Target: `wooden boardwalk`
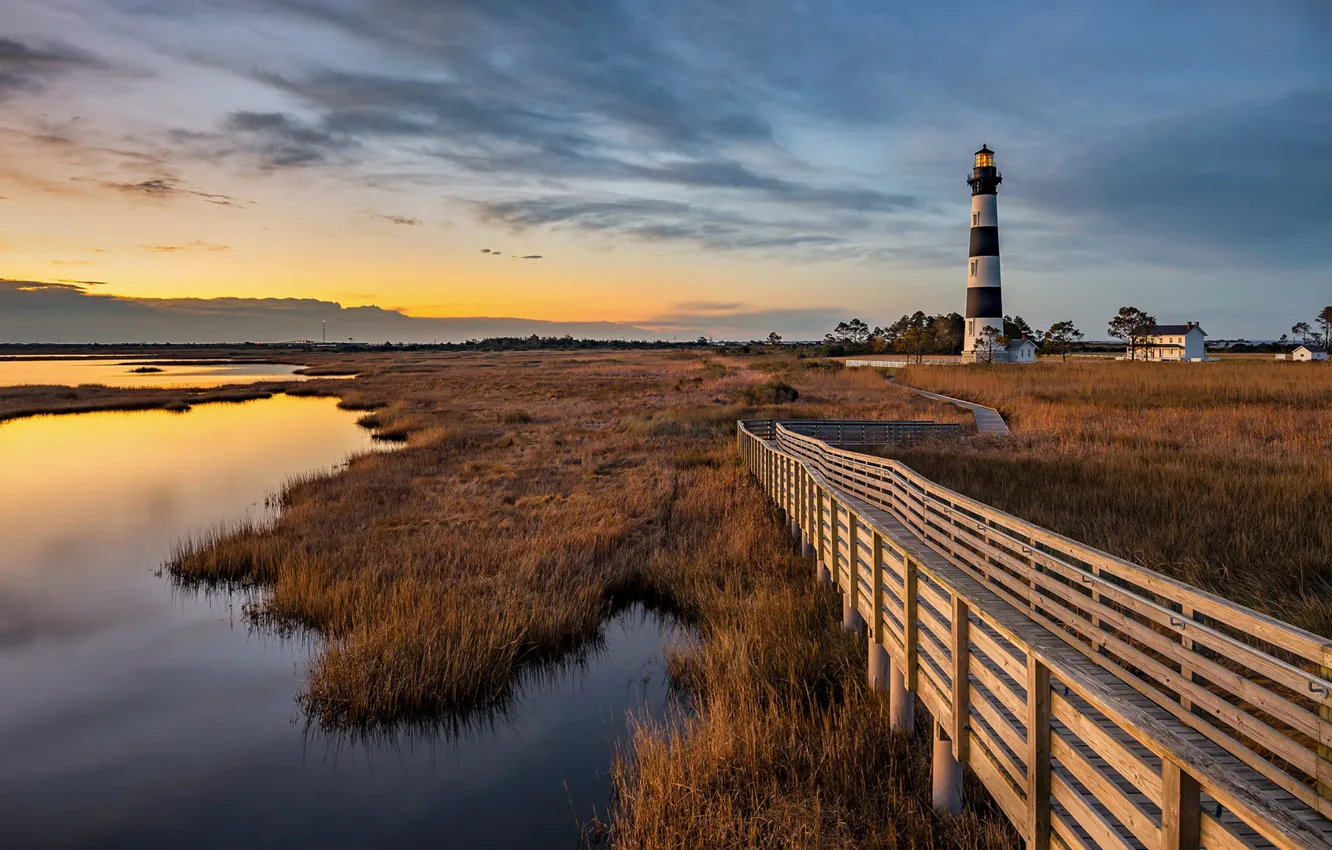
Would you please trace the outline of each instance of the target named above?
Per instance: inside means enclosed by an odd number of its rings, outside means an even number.
[[[983,434],[1006,435],[1010,433],[1009,428],[998,411],[993,408],[927,391],[901,385],[912,393],[936,400],[945,402],[971,410],[979,432]]]
[[[1049,532],[940,487],[896,462],[839,449],[770,420],[739,423],[739,447],[751,470],[787,515],[869,631],[871,659],[878,646],[892,659],[892,677],[932,714],[938,740],[951,742],[952,754],[978,777],[1032,848],[1332,847],[1332,773],[1330,769],[1332,642]]]

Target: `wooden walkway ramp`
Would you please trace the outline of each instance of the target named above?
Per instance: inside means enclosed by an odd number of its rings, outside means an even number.
[[[937,741],[983,783],[1032,848],[1332,848],[1332,720],[1332,642],[1073,541],[933,484],[899,463],[841,449],[770,420],[740,422],[737,439],[744,459],[869,632],[871,671],[877,650],[891,658],[890,683],[931,712]]]
[[[983,434],[1006,435],[1010,433],[1009,428],[998,411],[993,408],[982,405],[927,391],[901,385],[914,394],[966,408],[972,411],[979,432]]]

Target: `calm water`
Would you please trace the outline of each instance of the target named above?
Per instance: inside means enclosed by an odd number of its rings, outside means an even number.
[[[306,380],[306,376],[294,375],[299,366],[267,363],[209,363],[186,365],[168,365],[150,360],[22,360],[0,359],[0,386],[21,385],[66,385],[97,384],[115,387],[169,387],[182,386],[203,388],[268,380]],[[160,369],[160,372],[136,373],[134,369],[147,366]]]
[[[626,712],[659,713],[666,707],[662,643],[678,639],[670,627],[634,608],[608,624],[601,645],[576,664],[524,682],[512,716],[480,723],[464,736],[419,735],[367,745],[328,737],[307,728],[294,701],[312,650],[307,641],[282,639],[247,627],[235,597],[182,595],[154,573],[174,540],[202,528],[264,511],[263,498],[291,475],[334,465],[348,454],[369,448],[367,437],[331,400],[280,397],[244,405],[201,406],[182,416],[159,412],[43,417],[0,425],[0,848],[288,847],[308,843],[323,847],[577,847],[577,821],[607,812],[611,751],[626,732]]]

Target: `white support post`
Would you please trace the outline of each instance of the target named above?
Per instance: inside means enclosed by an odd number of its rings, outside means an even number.
[[[933,753],[931,777],[932,781],[932,804],[936,810],[953,815],[960,815],[962,807],[962,787],[963,773],[961,765],[955,757],[953,743],[943,725],[936,720],[933,724]]]

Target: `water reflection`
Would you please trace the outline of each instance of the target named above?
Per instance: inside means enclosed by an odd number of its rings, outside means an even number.
[[[307,380],[305,376],[293,374],[301,366],[269,363],[211,361],[196,362],[111,359],[64,359],[46,360],[0,359],[0,386],[23,385],[66,385],[97,384],[113,387],[194,387],[204,388],[272,380]]]
[[[330,400],[282,397],[241,405],[199,406],[188,414],[112,413],[17,420],[0,429],[0,744],[0,847],[267,847],[314,842],[327,847],[505,846],[571,848],[578,843],[577,821],[606,815],[610,753],[625,734],[628,711],[661,712],[667,703],[662,644],[676,638],[668,622],[631,607],[568,664],[523,678],[504,714],[473,718],[461,726],[372,737],[330,736],[308,726],[294,700],[315,646],[310,638],[288,639],[247,627],[241,595],[180,592],[154,573],[176,539],[222,521],[265,512],[263,497],[288,477],[323,467],[371,446],[366,434]]]

